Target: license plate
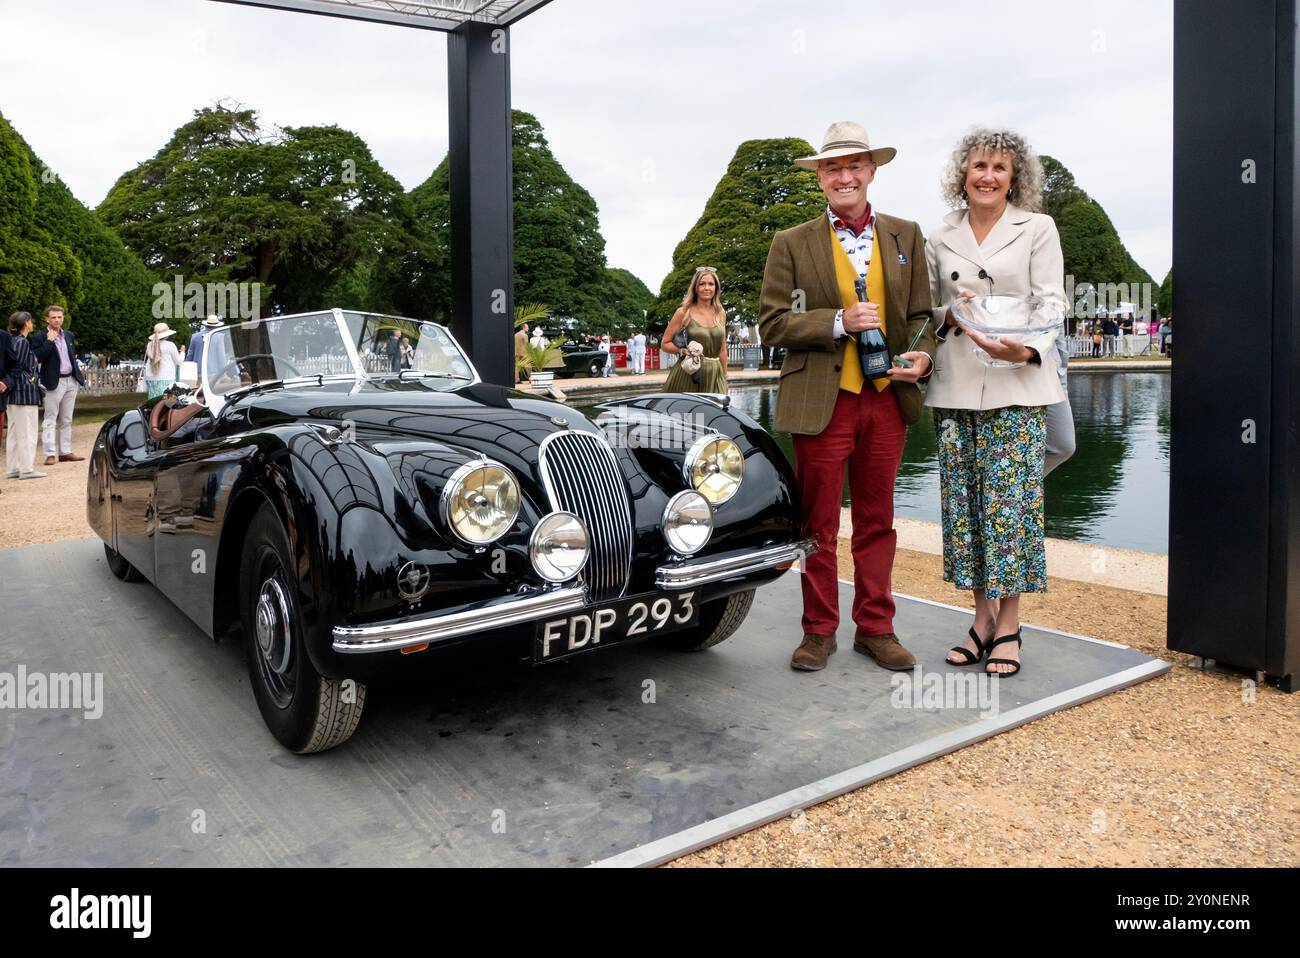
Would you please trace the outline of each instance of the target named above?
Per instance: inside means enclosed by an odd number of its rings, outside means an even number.
[[[662,634],[698,625],[699,615],[696,591],[670,594],[653,594],[592,607],[563,617],[538,621],[534,642],[534,664],[543,664],[633,638]]]

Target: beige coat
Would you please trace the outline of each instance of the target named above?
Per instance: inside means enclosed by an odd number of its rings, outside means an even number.
[[[965,209],[947,215],[942,226],[929,237],[926,248],[936,327],[941,329],[946,311],[961,290],[1022,296],[1032,295],[1066,304],[1063,282],[1063,260],[1058,231],[1051,217],[1009,206],[981,245],[976,243]],[[941,339],[935,357],[935,370],[929,382],[925,402],[928,407],[987,410],[1015,406],[1052,405],[1066,398],[1059,379],[1055,348],[1058,331],[1030,337],[1024,344],[1038,352],[1043,364],[1012,368],[987,366],[976,356],[970,338],[950,327]],[[980,276],[981,269],[994,280],[993,287]]]
[[[774,429],[794,434],[817,435],[826,429],[838,398],[842,358],[847,348],[856,348],[854,336],[834,337],[834,320],[842,305],[836,276],[834,254],[827,216],[823,213],[815,219],[776,234],[768,256],[760,299],[759,324],[762,344],[788,350],[781,371]],[[917,224],[877,212],[875,230],[880,243],[886,290],[886,341],[893,355],[904,352],[915,334],[931,316],[930,282],[925,269],[924,238]],[[893,382],[888,389],[896,397],[904,424],[912,425],[921,417],[922,395],[916,384]],[[915,349],[933,356],[935,340],[931,323]]]

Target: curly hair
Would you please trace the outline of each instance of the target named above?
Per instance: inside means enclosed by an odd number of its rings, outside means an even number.
[[[1041,161],[1024,137],[1012,131],[997,131],[985,128],[977,128],[965,135],[954,149],[941,182],[942,196],[950,208],[959,209],[966,207],[965,187],[971,154],[974,150],[1005,153],[1012,158],[1012,179],[1008,195],[1008,203],[1030,212],[1042,212],[1042,190],[1044,176]]]

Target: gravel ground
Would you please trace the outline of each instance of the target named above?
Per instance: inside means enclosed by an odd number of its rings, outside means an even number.
[[[1023,621],[1122,643],[1175,664],[1169,675],[1056,714],[807,810],[803,816],[776,822],[673,862],[669,867],[764,866],[1295,866],[1300,863],[1300,785],[1293,771],[1300,748],[1300,697],[1260,686],[1251,697],[1240,680],[1192,670],[1190,657],[1165,650],[1166,601],[1163,597],[1052,578],[1049,594],[1022,598]],[[940,557],[900,550],[895,568],[896,591],[961,606],[964,598],[943,582]],[[845,544],[841,543],[841,576],[851,572]],[[1032,667],[1034,649],[1024,649],[1025,667]]]
[[[1162,596],[1053,577],[1048,595],[1024,597],[1021,611],[1026,622],[1123,643],[1175,664],[1172,674],[1051,716],[813,808],[798,818],[774,823],[676,861],[670,867],[758,866],[989,865],[1295,866],[1300,863],[1300,783],[1293,770],[1300,751],[1300,697],[1260,686],[1251,696],[1241,680],[1192,670],[1189,657],[1165,650],[1166,599]],[[85,462],[50,466],[47,480],[0,480],[0,545],[11,547],[93,536],[85,522]],[[901,549],[894,569],[897,592],[962,606],[965,598],[942,581],[939,556]],[[74,425],[74,449],[87,456],[99,424]],[[841,542],[841,575],[848,574],[847,544]],[[1028,668],[1034,663],[1032,644],[1023,652]],[[796,644],[797,620],[791,619],[791,648]]]
[[[49,474],[47,478],[26,480],[0,478],[0,547],[12,548],[69,539],[90,537],[94,534],[87,524],[85,496],[88,462],[57,463],[48,467],[43,465],[44,458],[38,440],[36,468]],[[73,451],[87,459],[102,422],[73,425]]]

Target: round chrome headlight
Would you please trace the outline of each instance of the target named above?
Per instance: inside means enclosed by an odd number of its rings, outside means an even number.
[[[520,496],[518,484],[508,469],[498,463],[482,460],[463,465],[456,470],[442,492],[440,504],[443,519],[456,536],[470,545],[487,545],[497,540],[515,523],[520,507]]]
[[[590,551],[589,537],[585,525],[578,516],[565,512],[555,512],[544,517],[533,530],[529,545],[530,557],[534,568],[543,579],[556,583],[570,580],[579,574],[585,565]]]
[[[670,500],[664,512],[663,523],[664,534],[671,548],[680,555],[690,556],[698,552],[709,542],[713,528],[713,517],[711,504],[700,493],[690,490],[679,493]]]
[[[698,440],[687,453],[683,467],[685,477],[692,487],[714,505],[720,505],[730,500],[738,490],[744,475],[744,456],[736,443],[724,437],[713,435]]]

